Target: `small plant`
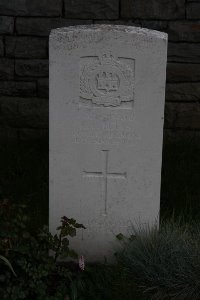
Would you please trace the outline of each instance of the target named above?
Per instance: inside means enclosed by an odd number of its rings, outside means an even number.
[[[77,293],[75,284],[79,271],[78,263],[63,263],[58,262],[58,258],[78,258],[77,254],[74,250],[69,248],[69,237],[76,237],[76,229],[85,228],[82,224],[77,223],[74,218],[61,217],[61,224],[57,229],[57,234],[53,235],[45,228],[37,235],[30,233],[27,229],[28,218],[25,214],[25,207],[21,205],[12,205],[8,200],[0,201],[0,256],[1,254],[0,265],[0,299],[5,300],[31,299],[40,300],[62,300],[68,296],[70,300],[74,300]],[[17,277],[14,276],[10,270],[15,270]],[[49,256],[50,249],[54,255]],[[7,267],[9,265],[10,271]]]
[[[81,228],[83,229],[87,229],[81,224],[77,223],[75,219],[71,218],[66,218],[68,217],[64,216],[61,219],[61,225],[57,228],[58,234],[53,235],[49,232],[47,227],[44,227],[40,234],[39,233],[40,240],[41,242],[45,242],[48,247],[48,249],[53,251],[54,255],[54,262],[56,263],[58,259],[59,258],[63,258],[62,259],[70,257],[71,258],[78,259],[78,255],[74,250],[69,248],[69,238],[67,237],[75,237],[76,235],[76,230]]]

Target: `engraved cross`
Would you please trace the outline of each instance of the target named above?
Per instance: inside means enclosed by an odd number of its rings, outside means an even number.
[[[108,172],[108,166],[109,154],[109,150],[102,150],[103,158],[103,164],[102,171],[93,172],[87,171],[83,171],[85,177],[92,178],[96,178],[94,177],[101,178],[102,180],[102,195],[104,202],[104,210],[106,216],[107,214],[107,200],[108,182],[108,178],[115,179],[122,179],[122,180],[126,179],[127,174],[125,173],[127,172],[121,173],[114,173]]]

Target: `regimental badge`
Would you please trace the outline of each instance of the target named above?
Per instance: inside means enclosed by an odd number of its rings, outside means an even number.
[[[107,55],[105,54],[101,57],[92,57],[86,62],[81,65],[80,82],[80,96],[85,99],[91,100],[94,105],[107,107],[110,106],[120,106],[122,102],[129,102],[134,100],[134,69],[126,62],[125,64],[124,60],[119,59],[115,59],[112,55]]]

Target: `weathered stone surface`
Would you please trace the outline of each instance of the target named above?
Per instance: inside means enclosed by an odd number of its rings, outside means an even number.
[[[6,55],[7,57],[26,58],[47,58],[48,46],[48,41],[46,38],[30,37],[25,37],[8,36],[6,39],[5,43],[6,47]]]
[[[12,34],[14,30],[14,19],[13,17],[5,16],[0,16],[0,34]]]
[[[13,79],[14,75],[14,61],[13,59],[1,58],[0,59],[0,80],[2,80]]]
[[[4,54],[4,46],[3,37],[0,37],[0,56],[3,56]]]
[[[200,101],[200,85],[197,81],[197,83],[167,83],[166,88],[166,100],[169,101]]]
[[[200,3],[199,3],[191,2],[193,3],[188,3],[186,7],[186,15],[188,19],[194,19],[199,20],[200,18]]]
[[[7,1],[0,1],[0,11],[2,15],[26,16],[61,16],[62,12],[62,0],[36,0],[32,1],[28,0],[17,0],[19,1],[14,0],[11,0]]]
[[[85,256],[87,260],[102,260],[106,257],[111,257],[116,234],[120,232],[126,235],[133,222],[155,223],[159,212],[163,117],[164,119],[164,94],[167,48],[167,38],[166,34],[136,27],[100,25],[93,26],[79,26],[54,30],[50,36],[50,228],[53,233],[60,216],[66,212],[85,225],[87,229],[79,234],[73,242],[72,247]]]
[[[168,63],[167,68],[167,81],[170,82],[187,82],[200,81],[200,64],[192,64],[186,63],[188,64],[180,63]]]
[[[198,21],[190,21],[186,20],[188,21],[177,21],[169,22],[169,27],[168,31],[169,37],[169,41],[177,41],[196,42],[200,42],[200,22]]]
[[[18,17],[16,21],[16,30],[18,34],[23,35],[31,35],[44,36],[48,36],[51,30],[55,28],[65,27],[75,25],[88,24],[92,24],[92,20],[80,20],[74,19],[54,18],[31,18]]]
[[[48,68],[49,64],[48,60],[36,59],[28,60],[18,59],[20,60],[16,60],[15,67],[16,75],[21,76],[41,77],[47,77],[48,75]]]
[[[49,97],[49,78],[41,78],[43,79],[39,79],[38,82],[38,96],[41,97]]]
[[[0,119],[4,126],[22,128],[48,128],[48,99],[30,98],[5,97],[0,97],[0,102],[1,112]]]
[[[166,103],[165,112],[165,128],[171,128],[192,129],[200,129],[200,104],[198,103],[189,103],[185,104],[181,103]]]
[[[119,0],[68,0],[64,0],[65,6],[65,17],[70,18],[75,18],[79,19],[81,15],[82,20],[83,19],[117,19],[119,16]]]
[[[169,43],[168,46],[168,61],[171,62],[175,61],[176,62],[189,62],[200,63],[200,44],[196,43]]]
[[[0,81],[0,95],[17,96],[36,96],[37,89],[36,88],[36,83],[34,82],[30,82],[6,81]]]
[[[150,1],[144,0],[122,0],[121,3],[121,16],[124,18],[131,18],[152,19],[175,19],[184,18],[185,14],[185,0],[148,0]]]

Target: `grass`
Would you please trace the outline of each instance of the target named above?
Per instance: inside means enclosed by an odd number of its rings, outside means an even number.
[[[161,224],[159,232],[156,227],[152,228],[144,227],[133,228],[133,237],[125,242],[123,251],[118,254],[118,261],[122,271],[126,276],[128,280],[134,282],[142,292],[146,295],[146,299],[154,299],[159,300],[163,299],[170,300],[196,300],[200,299],[200,255],[199,251],[200,243],[200,228],[198,224],[189,225],[175,222],[172,220]]]
[[[142,294],[134,283],[126,277],[125,274],[119,265],[110,265],[98,264],[88,265],[84,272],[82,278],[83,285],[81,290],[79,294],[78,300],[111,300],[109,299],[119,300],[123,299],[130,300],[142,300]]]

